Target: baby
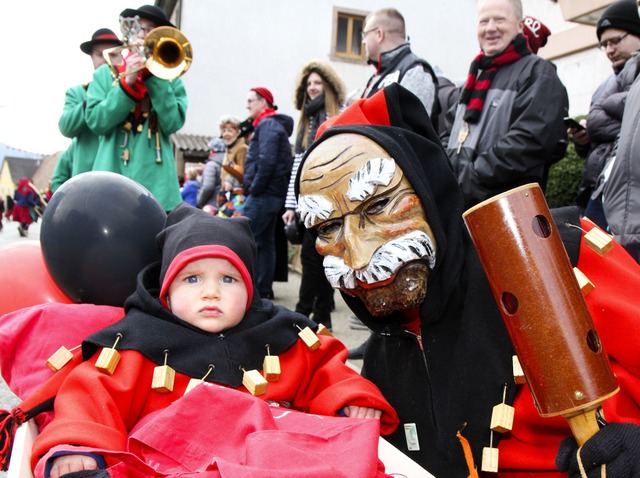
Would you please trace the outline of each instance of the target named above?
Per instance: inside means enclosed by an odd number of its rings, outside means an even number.
[[[116,464],[98,454],[74,452],[74,446],[124,451],[130,431],[143,417],[168,406],[202,381],[213,382],[255,395],[268,402],[319,415],[381,419],[381,434],[390,434],[398,424],[397,415],[375,386],[345,364],[347,352],[341,342],[331,336],[315,336],[316,324],[304,316],[260,298],[255,289],[253,270],[256,247],[246,217],[220,218],[182,203],[168,215],[165,227],[158,235],[157,242],[162,252],[162,261],[147,267],[140,273],[136,290],[125,302],[126,315],[118,322],[88,337],[82,344],[84,362],[76,367],[63,382],[55,401],[55,418],[36,439],[33,452],[36,460],[55,446],[65,445],[64,451],[57,452],[46,466],[45,476],[56,478],[68,473],[105,468]],[[273,370],[263,369],[263,364],[272,364],[280,362]],[[202,404],[204,418],[208,405]]]

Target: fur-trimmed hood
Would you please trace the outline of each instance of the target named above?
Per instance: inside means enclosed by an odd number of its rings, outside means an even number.
[[[297,110],[301,110],[304,104],[306,85],[306,81],[311,72],[317,72],[322,78],[325,84],[333,90],[338,101],[342,105],[346,100],[346,89],[342,80],[332,67],[326,61],[316,60],[312,60],[304,65],[299,74],[295,84],[294,105]]]

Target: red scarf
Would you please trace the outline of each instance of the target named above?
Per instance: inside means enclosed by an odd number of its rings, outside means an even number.
[[[460,99],[460,103],[468,105],[463,119],[468,123],[475,123],[479,120],[487,93],[490,88],[491,83],[497,71],[498,67],[515,62],[531,53],[527,45],[526,39],[522,34],[518,34],[503,52],[495,56],[487,57],[483,51],[478,54],[471,64],[468,76]],[[478,77],[478,70],[482,71]]]
[[[258,125],[260,121],[267,117],[272,116],[276,114],[275,110],[271,108],[266,108],[263,112],[254,119],[253,123],[254,129]]]

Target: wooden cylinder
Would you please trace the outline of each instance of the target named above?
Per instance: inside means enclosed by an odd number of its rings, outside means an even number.
[[[598,407],[601,402],[617,392],[618,388],[568,257],[541,190],[537,183],[519,187],[490,199],[466,211],[463,216],[473,241],[515,348],[539,412],[543,416],[562,416],[581,427],[582,415]]]

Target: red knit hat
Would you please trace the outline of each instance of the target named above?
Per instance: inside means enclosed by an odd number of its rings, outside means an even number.
[[[185,203],[181,203],[168,214],[164,229],[156,237],[157,244],[162,251],[162,262],[159,280],[161,288],[159,297],[164,306],[167,307],[166,298],[169,287],[177,275],[189,262],[208,257],[226,259],[236,267],[242,276],[247,288],[248,298],[246,306],[248,310],[254,298],[253,267],[256,254],[256,246],[250,227],[250,220],[245,217],[223,218],[211,215],[197,208],[192,207]]]
[[[531,16],[525,16],[523,20],[524,24],[523,33],[527,40],[529,48],[533,53],[537,53],[540,48],[546,45],[548,36],[550,36],[551,32],[542,22]]]
[[[274,99],[273,95],[267,88],[263,87],[255,87],[250,90],[255,92],[266,100],[269,104],[273,106],[274,104]]]

